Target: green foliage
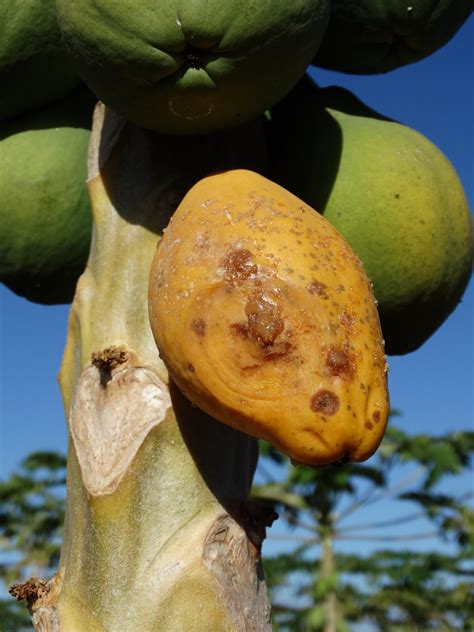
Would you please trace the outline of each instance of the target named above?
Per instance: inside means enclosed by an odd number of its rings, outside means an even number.
[[[448,478],[464,474],[469,466],[474,447],[474,432],[461,432],[434,437],[426,435],[411,435],[391,426],[378,454],[368,465],[347,464],[319,469],[294,468],[270,446],[263,444],[258,479],[266,481],[254,487],[255,497],[274,505],[288,527],[288,540],[295,543],[293,548],[263,559],[274,606],[274,630],[287,632],[347,631],[354,622],[385,632],[417,632],[421,630],[468,630],[474,621],[473,578],[474,510],[466,503],[473,494],[447,492]],[[436,550],[426,550],[426,542],[420,550],[406,549],[407,544],[420,540],[437,543]],[[342,548],[343,541],[364,542],[362,553],[348,552]],[[363,511],[367,517],[365,522],[356,519]],[[393,512],[394,502],[400,507],[397,513]],[[386,516],[378,519],[381,510]],[[387,513],[387,502],[392,504]]]
[[[58,563],[59,559],[65,503],[64,496],[66,459],[62,455],[51,452],[35,452],[26,457],[21,463],[19,469],[11,475],[8,480],[0,481],[0,542],[3,553],[0,565],[0,577],[6,588],[13,582],[21,581],[32,575],[52,575]],[[29,624],[29,616],[23,604],[18,604],[10,598],[0,600],[0,614],[1,630],[9,631],[20,630]]]

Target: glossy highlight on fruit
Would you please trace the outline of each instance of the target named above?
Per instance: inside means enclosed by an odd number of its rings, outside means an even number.
[[[150,323],[160,354],[176,383],[191,401],[213,417],[248,434],[268,440],[298,463],[317,466],[344,459],[363,461],[373,453],[382,439],[388,415],[386,365],[380,327],[371,287],[357,257],[336,230],[314,210],[284,189],[252,171],[230,170],[203,179],[189,191],[174,214],[155,255],[150,277],[149,292]]]
[[[273,110],[268,132],[273,163],[272,177],[319,211],[345,238],[360,258],[373,284],[388,354],[403,354],[416,350],[437,330],[459,303],[471,275],[473,247],[472,220],[464,190],[453,166],[438,148],[420,133],[373,111],[348,91],[337,87],[320,89],[306,76],[293,92]]]
[[[256,118],[281,98],[297,83],[316,52],[327,24],[329,0],[181,0],[57,0],[59,22],[65,42],[83,80],[105,104],[142,127],[169,134],[199,134],[222,130]]]

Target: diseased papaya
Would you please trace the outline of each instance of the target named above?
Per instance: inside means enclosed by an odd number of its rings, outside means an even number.
[[[473,11],[473,0],[418,0],[411,2],[403,0],[332,0],[329,24],[325,36],[313,62],[317,66],[349,73],[366,74],[387,72],[410,63],[416,62],[430,55],[449,42]]]
[[[161,356],[175,381],[190,401],[215,418],[250,435],[268,440],[298,463],[318,466],[343,459],[359,461],[370,457],[382,440],[389,409],[386,378],[386,365],[378,316],[370,283],[359,261],[344,239],[323,217],[286,190],[252,171],[232,170],[202,179],[187,193],[174,214],[159,245],[152,265],[149,289],[150,322]]]
[[[44,109],[19,117],[0,127],[0,281],[16,293],[34,302],[49,304],[71,302],[77,279],[85,266],[89,250],[92,218],[86,182],[87,174],[87,156],[93,108],[95,101],[90,93],[80,90]]]
[[[317,50],[327,23],[330,0],[224,0],[166,0],[151,2],[143,0],[57,0],[59,21],[68,50],[76,61],[79,73],[101,101],[137,124],[163,133],[186,134],[206,133],[227,128],[255,118],[280,99],[297,83]]]
[[[43,106],[64,96],[81,82],[73,68],[62,42],[57,20],[54,0],[0,0],[0,121]]]
[[[369,108],[348,91],[333,87],[319,90],[307,76],[291,94],[272,111],[272,120],[268,127],[271,150],[273,178],[318,210],[341,232],[361,259],[373,283],[388,354],[402,354],[415,350],[427,340],[456,307],[470,278],[472,261],[472,221],[462,185],[452,165],[436,146],[416,131],[384,117]]]

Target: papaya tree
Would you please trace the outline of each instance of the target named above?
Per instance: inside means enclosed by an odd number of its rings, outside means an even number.
[[[286,459],[269,445],[265,446],[253,493],[277,510],[287,527],[274,545],[285,543],[285,550],[265,556],[265,568],[272,595],[275,629],[311,632],[335,632],[350,629],[351,624],[364,624],[381,631],[410,630],[471,629],[474,613],[470,597],[473,574],[474,514],[472,507],[473,492],[457,478],[467,474],[472,464],[474,437],[473,432],[460,432],[443,435],[408,434],[398,427],[390,426],[375,459],[368,465],[343,464],[316,471],[291,467]],[[347,542],[364,549],[347,552]],[[426,544],[421,550],[415,546],[420,542]]]
[[[266,177],[273,173],[274,157],[264,116],[295,87],[315,57],[331,17],[329,0],[261,0],[133,2],[58,0],[47,8],[57,17],[61,39],[53,28],[51,36],[99,102],[94,110],[87,162],[87,188],[92,214],[92,233],[87,263],[76,284],[80,256],[73,258],[69,278],[73,294],[66,345],[59,377],[69,435],[64,539],[58,569],[50,580],[35,578],[11,588],[13,596],[26,601],[37,631],[194,630],[269,630],[270,608],[260,558],[261,544],[275,513],[248,499],[258,455],[256,438],[266,438],[295,461],[311,468],[342,460],[364,461],[376,450],[382,438],[389,410],[385,356],[376,300],[360,254],[311,204]],[[39,243],[31,264],[24,230],[1,240],[10,265],[7,283],[15,290],[21,272],[22,293],[40,302],[58,302],[48,264],[53,258],[60,273],[63,229],[43,217],[32,237],[44,236],[52,225],[53,238]],[[471,252],[468,207],[460,193],[456,211],[456,253],[455,295],[462,293]],[[61,180],[59,172],[31,193],[53,205],[74,189],[68,185],[58,193],[49,186]],[[441,301],[446,287],[436,282],[432,294]],[[6,25],[16,26],[16,16],[6,11]],[[18,49],[7,55],[24,57],[21,36]],[[87,230],[71,232],[87,243]],[[64,153],[63,167],[72,165]]]

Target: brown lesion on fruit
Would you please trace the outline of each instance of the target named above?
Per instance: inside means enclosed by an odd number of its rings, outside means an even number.
[[[339,410],[340,402],[336,394],[329,390],[325,389],[321,389],[313,395],[310,401],[310,408],[315,412],[330,416],[335,414]]]
[[[112,371],[125,365],[131,364],[133,355],[130,351],[123,347],[111,346],[101,351],[92,353],[91,358],[91,364],[98,369],[100,376],[100,385],[105,388],[112,378]]]
[[[375,423],[379,423],[381,418],[381,414],[379,410],[378,410],[373,413],[372,417]]]
[[[331,375],[347,379],[352,379],[355,371],[355,364],[352,355],[346,350],[335,347],[331,347],[328,351],[326,358],[326,364]]]
[[[247,249],[231,249],[224,257],[221,264],[224,269],[224,279],[230,283],[238,283],[246,280],[250,277],[257,274],[258,268],[253,259],[253,254]]]
[[[277,297],[257,287],[248,298],[245,307],[247,322],[236,322],[229,325],[232,335],[253,344],[249,354],[257,361],[251,364],[241,367],[243,371],[258,369],[265,363],[276,362],[292,358],[295,347],[292,341],[292,331],[286,329],[281,307],[277,301]]]
[[[316,295],[323,299],[328,299],[329,295],[327,291],[327,285],[317,280],[313,280],[306,288],[309,293],[313,295]]]
[[[282,315],[282,309],[274,299],[266,294],[261,290],[255,290],[249,298],[245,307],[245,312],[247,317],[248,323],[247,327],[248,331],[248,336],[264,347],[272,346],[275,342],[276,338],[284,331],[285,325]]]
[[[201,337],[205,336],[206,330],[206,325],[203,319],[201,318],[194,318],[191,324],[191,328],[194,333],[200,337]]]
[[[347,331],[352,332],[355,324],[356,322],[356,318],[352,313],[347,310],[343,310],[339,317],[339,321]]]

